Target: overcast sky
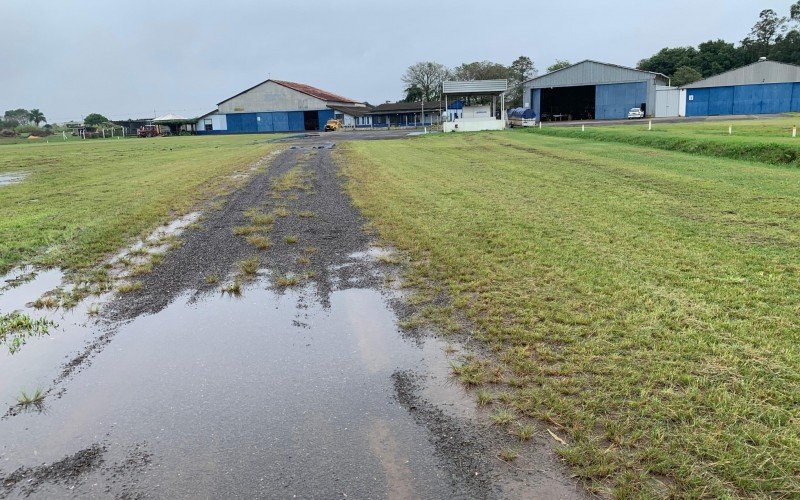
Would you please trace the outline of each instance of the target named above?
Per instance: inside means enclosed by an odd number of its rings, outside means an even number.
[[[378,103],[402,97],[401,76],[406,66],[429,59],[453,67],[463,62],[486,60],[509,64],[520,55],[531,56],[541,73],[556,59],[578,60],[593,59],[631,66],[665,46],[694,45],[713,38],[736,42],[746,36],[761,10],[769,7],[786,16],[792,0],[674,0],[655,2],[637,0],[489,1],[485,0],[419,1],[336,0],[332,1],[202,0],[60,1],[0,0],[3,46],[0,50],[0,112],[14,108],[40,108],[51,122],[60,122],[98,112],[116,120],[170,112],[193,117],[216,108],[216,103],[269,77],[306,83],[355,99]]]

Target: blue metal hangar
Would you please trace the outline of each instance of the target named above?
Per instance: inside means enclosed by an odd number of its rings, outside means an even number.
[[[683,86],[685,93],[686,116],[742,115],[759,114],[768,114],[800,111],[800,66],[770,61],[763,58],[760,61]]]
[[[334,117],[334,107],[366,107],[365,104],[309,85],[286,81],[269,79],[218,103],[218,109],[199,118],[197,125],[198,134],[252,133],[303,131],[311,131],[322,130],[328,120]]]
[[[656,108],[656,87],[669,87],[669,78],[663,74],[639,70],[632,68],[590,60],[586,60],[565,68],[534,78],[523,83],[523,95],[524,107],[533,109],[542,121],[554,120],[626,119],[631,108],[641,108],[647,116],[654,116]]]

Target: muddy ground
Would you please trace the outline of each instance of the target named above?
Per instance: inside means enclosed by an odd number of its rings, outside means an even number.
[[[34,409],[13,405],[0,422],[0,497],[99,497],[504,498],[581,498],[586,495],[553,453],[552,440],[544,432],[522,446],[504,431],[491,427],[471,396],[451,379],[445,342],[430,334],[409,336],[398,329],[398,316],[409,314],[390,249],[380,248],[344,191],[344,182],[332,154],[343,134],[293,139],[239,190],[206,208],[198,225],[182,234],[183,243],[142,279],[142,290],[119,296],[103,308],[99,322],[67,317],[63,338],[32,345],[29,363],[45,363],[66,352],[66,357],[47,383],[47,399]],[[261,250],[235,229],[253,225],[253,214],[284,214],[259,229],[272,243]],[[29,371],[16,359],[4,375],[44,380],[49,370]],[[497,457],[501,448],[520,449],[520,459],[508,465]],[[242,273],[239,262],[255,256],[261,262],[255,274]],[[294,172],[300,181],[287,189],[279,187]],[[239,292],[222,291],[240,277]],[[16,386],[6,382],[6,397]]]

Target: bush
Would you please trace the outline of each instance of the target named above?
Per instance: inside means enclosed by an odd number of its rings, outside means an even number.
[[[5,128],[1,130],[0,131],[0,137],[5,137],[7,138],[14,137],[17,135],[15,131],[11,129]]]
[[[29,125],[20,125],[16,127],[15,126],[15,131],[19,134],[34,134],[35,136],[35,132],[40,131],[41,129],[35,125],[31,124]]]

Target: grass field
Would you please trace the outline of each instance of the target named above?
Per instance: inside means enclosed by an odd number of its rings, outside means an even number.
[[[553,136],[579,138],[639,145],[668,150],[725,157],[733,159],[758,161],[774,164],[800,166],[800,137],[791,138],[792,126],[800,126],[800,115],[786,115],[781,117],[755,120],[726,120],[721,118],[698,122],[664,124],[655,122],[649,132],[646,120],[624,125],[602,126],[588,126],[584,132],[578,127],[549,127],[530,129],[517,133],[530,133]],[[732,126],[733,135],[728,135],[728,126]]]
[[[800,207],[800,170],[593,140],[562,138],[528,131],[520,132],[431,136],[411,141],[366,141],[347,144],[342,154],[352,197],[385,239],[412,256],[408,280],[420,289],[415,300],[424,306],[442,289],[452,298],[453,310],[430,301],[423,314],[455,329],[448,315],[464,312],[490,348],[486,356],[467,360],[454,371],[468,385],[483,387],[481,402],[493,401],[495,413],[510,409],[517,419],[538,418],[570,442],[560,453],[593,488],[620,496],[734,497],[739,496],[800,497]],[[554,133],[576,134],[581,131],[561,129]]]
[[[0,187],[0,273],[22,262],[46,266],[58,266],[73,270],[94,266],[107,254],[117,250],[132,237],[149,231],[177,214],[186,213],[196,202],[224,192],[232,186],[231,174],[241,170],[268,151],[271,146],[265,144],[263,136],[209,136],[144,139],[71,141],[64,143],[52,139],[48,145],[43,140],[22,144],[0,146],[0,175],[18,172],[29,174],[22,182]]]

